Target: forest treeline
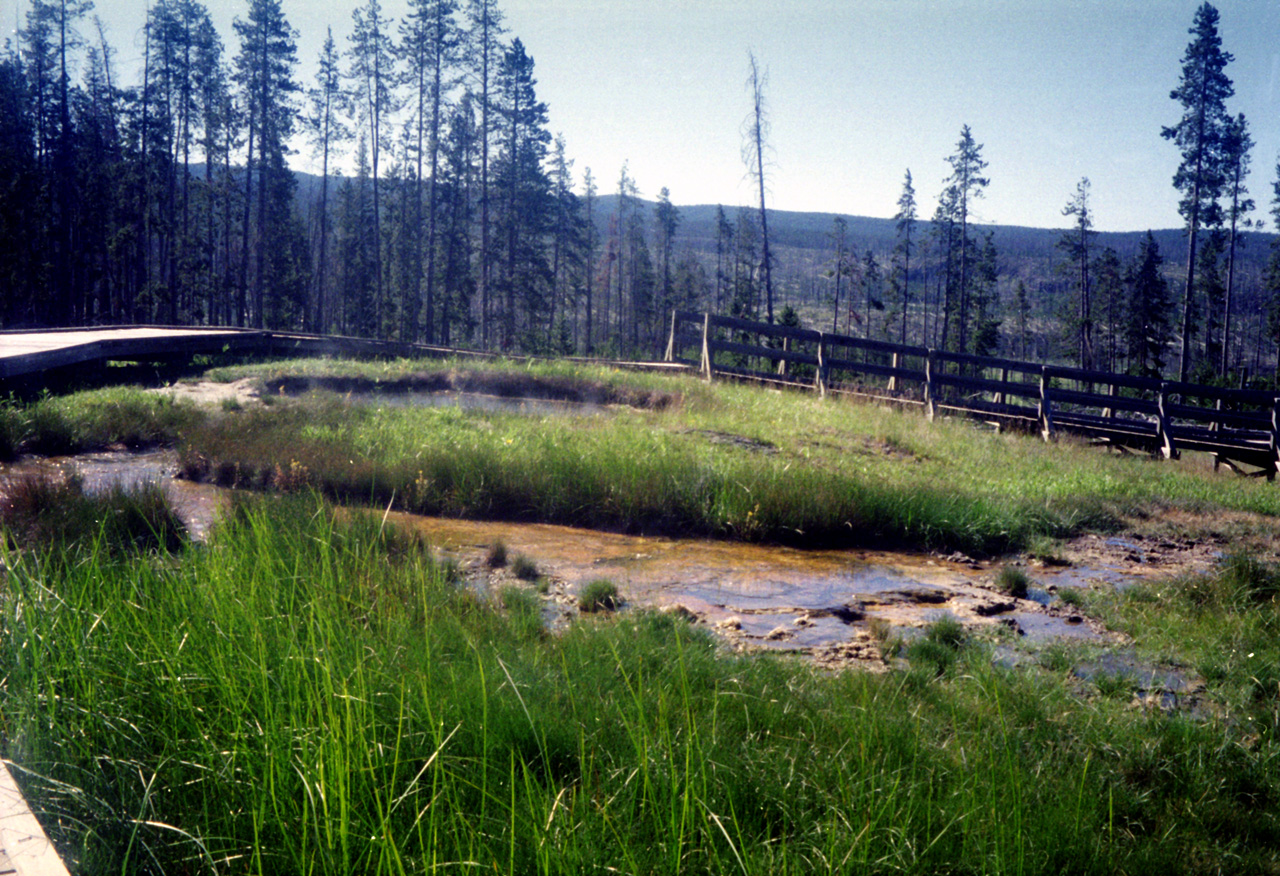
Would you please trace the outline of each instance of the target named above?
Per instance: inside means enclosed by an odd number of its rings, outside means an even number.
[[[761,136],[768,131],[763,77],[752,54],[744,114],[755,139],[742,150],[762,196],[759,209],[716,210],[694,235],[665,187],[647,203],[625,165],[607,186],[585,169],[578,178],[563,137],[552,136],[548,106],[538,98],[533,57],[507,29],[497,0],[410,0],[405,17],[393,22],[373,0],[355,9],[345,41],[328,34],[308,82],[300,78],[295,33],[277,0],[247,0],[226,45],[199,0],[155,0],[141,35],[143,64],[126,87],[90,0],[28,0],[24,26],[0,58],[0,323],[4,328],[132,323],[234,325],[345,334],[517,352],[651,355],[661,348],[672,308],[773,319],[776,283],[780,321],[967,352],[1067,358],[1087,367],[1212,379],[1276,367],[1278,258],[1263,270],[1242,270],[1240,256],[1254,207],[1245,186],[1252,144],[1244,118],[1226,112],[1231,90],[1212,5],[1198,10],[1175,99],[1184,119],[1163,132],[1183,153],[1178,178],[1188,243],[1184,268],[1148,234],[1132,253],[1097,244],[1088,179],[1082,179],[1063,211],[1073,224],[1057,241],[1051,270],[971,219],[988,181],[981,143],[963,125],[931,218],[921,215],[911,171],[906,172],[890,241],[859,240],[842,216],[820,234],[823,250],[795,240],[776,222],[771,251]],[[294,173],[301,159],[320,170],[314,178]]]

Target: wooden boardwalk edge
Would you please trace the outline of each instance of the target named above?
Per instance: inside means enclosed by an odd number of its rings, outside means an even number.
[[[23,797],[8,767],[9,762],[0,760],[0,876],[69,876],[69,872]]]

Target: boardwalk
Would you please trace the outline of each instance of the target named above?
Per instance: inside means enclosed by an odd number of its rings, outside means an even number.
[[[0,761],[0,876],[67,876],[68,872],[46,835],[26,804],[6,764]]]
[[[96,329],[0,332],[0,379],[19,377],[56,368],[115,359],[125,360],[178,357],[227,351],[255,351],[263,345],[268,333],[228,329],[193,329],[154,327],[129,327]]]

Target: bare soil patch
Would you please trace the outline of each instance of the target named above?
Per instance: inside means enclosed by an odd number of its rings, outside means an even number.
[[[441,393],[450,392],[488,395],[506,399],[531,399],[593,405],[620,405],[651,410],[664,410],[680,402],[678,394],[609,384],[601,381],[505,372],[491,372],[467,370],[452,370],[439,372],[422,372],[387,380],[381,380],[360,376],[309,377],[303,376],[276,377],[263,381],[263,391],[273,395],[295,396],[318,390],[346,394],[378,394]]]
[[[246,407],[261,402],[261,397],[257,379],[251,378],[243,378],[232,382],[220,382],[204,380],[193,383],[176,383],[166,387],[147,390],[149,392],[171,395],[177,400],[188,401],[201,406],[216,405],[231,401]]]

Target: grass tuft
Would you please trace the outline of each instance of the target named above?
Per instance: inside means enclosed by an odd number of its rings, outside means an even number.
[[[526,581],[535,581],[540,577],[540,573],[535,562],[524,554],[518,554],[511,560],[511,571],[518,579]]]
[[[1029,593],[1030,578],[1023,570],[1015,566],[1005,565],[1000,569],[996,579],[996,584],[999,589],[1013,597],[1020,599],[1025,599]]]
[[[969,641],[969,635],[964,626],[954,617],[949,614],[943,614],[926,627],[923,635],[911,643],[907,649],[907,656],[912,665],[928,666],[936,676],[942,676],[951,671]]]
[[[580,611],[591,613],[602,611],[610,612],[616,610],[620,603],[620,599],[617,587],[613,582],[605,579],[597,579],[589,582],[583,586],[579,594],[578,605]]]
[[[37,474],[13,478],[5,486],[0,501],[0,523],[16,546],[78,553],[99,546],[111,553],[130,551],[172,552],[181,548],[187,537],[182,521],[171,508],[162,488],[154,483],[129,488],[115,487],[99,494],[86,494],[79,479]]]
[[[508,562],[508,554],[506,545],[503,541],[499,540],[489,546],[486,552],[485,559],[485,564],[490,568],[501,568],[506,566]]]

